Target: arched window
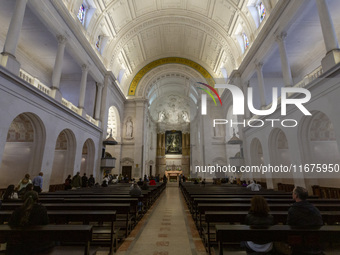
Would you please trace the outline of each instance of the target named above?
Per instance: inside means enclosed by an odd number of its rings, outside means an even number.
[[[266,6],[264,5],[262,0],[248,0],[248,2],[247,7],[253,19],[257,29],[258,28],[266,16],[267,13]]]
[[[107,138],[109,137],[112,132],[112,134],[113,138],[119,142],[121,138],[120,137],[120,118],[119,113],[116,107],[115,106],[111,106],[109,109],[108,115],[107,134]]]
[[[83,4],[81,4],[81,5],[78,12],[77,16],[79,20],[83,25],[84,23],[86,10],[86,6]]]
[[[101,47],[102,37],[100,34],[97,39],[96,46],[97,50],[99,50],[100,52]]]
[[[102,33],[98,35],[95,45],[96,49],[98,50],[101,55],[102,55],[109,38],[109,37]]]
[[[266,10],[264,5],[261,1],[257,6],[258,11],[259,15],[259,19],[260,23],[262,22],[266,15]]]
[[[82,3],[79,8],[77,15],[77,17],[83,26],[87,29],[94,14],[96,10],[96,7],[93,0],[83,0]]]
[[[249,46],[249,41],[247,36],[243,31],[242,35],[243,41],[244,50],[246,50]]]

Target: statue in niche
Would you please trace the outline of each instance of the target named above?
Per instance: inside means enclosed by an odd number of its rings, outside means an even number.
[[[159,114],[159,120],[157,121],[161,122],[165,120],[166,116],[164,111],[160,111]]]
[[[130,139],[133,138],[133,123],[131,119],[132,118],[128,118],[126,122],[126,138]]]
[[[183,121],[186,122],[190,122],[188,114],[186,111],[182,111],[181,116]]]

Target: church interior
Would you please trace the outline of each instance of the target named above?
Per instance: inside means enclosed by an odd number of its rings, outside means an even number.
[[[120,182],[126,177],[128,184],[109,185],[108,189],[123,201],[133,181],[141,178],[156,179],[157,185],[144,194],[142,209],[135,209],[134,223],[123,221],[124,237],[116,238],[119,248],[109,248],[118,254],[218,254],[218,248],[212,249],[201,224],[202,216],[197,204],[213,200],[195,200],[202,189],[215,194],[241,197],[249,202],[251,197],[240,185],[254,181],[261,185],[261,193],[265,198],[274,200],[273,195],[290,201],[293,189],[298,186],[306,189],[312,199],[327,199],[335,205],[340,197],[340,117],[339,112],[340,78],[340,2],[335,0],[55,0],[0,0],[0,190],[5,191],[9,184],[17,185],[27,173],[33,178],[43,172],[42,194],[46,202],[51,203],[50,192],[64,194],[65,179],[70,175],[93,176],[100,187],[108,174]],[[340,215],[340,209],[323,209],[320,201],[319,211],[335,211],[334,215]],[[243,250],[227,250],[226,254],[248,254]],[[326,212],[324,222],[335,223]],[[107,254],[107,249],[96,251],[96,255]],[[208,212],[202,221],[209,221]],[[332,251],[324,254],[340,254]],[[65,248],[60,254],[67,254]]]

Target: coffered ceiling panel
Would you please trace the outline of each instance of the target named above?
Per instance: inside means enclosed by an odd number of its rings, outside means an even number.
[[[115,29],[118,31],[126,24],[132,20],[131,13],[130,15],[129,7],[127,1],[119,1],[115,3],[114,3],[111,8],[110,10],[111,18],[113,21]]]
[[[130,65],[132,69],[135,69],[143,60],[143,56],[142,54],[140,45],[137,36],[136,36],[126,44],[123,48]]]
[[[137,17],[150,12],[158,10],[157,9],[156,0],[133,0],[133,3]]]
[[[173,8],[185,8],[184,3],[185,5],[185,1],[179,0],[162,0],[161,3],[161,5],[162,9]]]
[[[199,59],[201,50],[202,48],[203,40],[204,36],[204,32],[194,28],[191,28],[187,27],[183,30],[185,31],[184,36],[184,43],[183,41],[184,47],[184,52],[195,57],[197,59]]]
[[[162,29],[162,32],[164,40],[164,50],[166,51],[175,52],[177,51],[178,53],[183,52],[184,34],[184,27],[183,27],[179,25],[164,25]]]
[[[207,36],[207,38],[205,48],[203,52],[202,60],[206,63],[208,64],[211,69],[214,69],[216,62],[220,53],[222,47],[217,40],[209,36]]]
[[[147,58],[152,58],[158,55],[162,50],[162,42],[160,36],[160,31],[159,27],[154,27],[152,28],[142,32],[141,35],[145,52]]]
[[[211,2],[211,0],[204,0],[200,1],[194,0],[188,0],[187,5],[187,9],[190,10],[197,12],[206,16],[208,15],[209,9]]]
[[[226,1],[217,1],[214,11],[212,19],[222,26],[224,29],[228,31],[229,28],[233,19],[236,9]]]

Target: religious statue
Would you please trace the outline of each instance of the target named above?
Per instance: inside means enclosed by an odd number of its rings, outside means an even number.
[[[181,116],[183,121],[186,122],[190,122],[188,114],[186,111],[182,111],[182,112]]]
[[[128,118],[128,119],[126,123],[126,138],[132,138],[133,136],[133,123],[131,119],[132,118]]]
[[[161,122],[165,120],[166,116],[164,111],[160,111],[159,114],[159,120],[157,121]]]

